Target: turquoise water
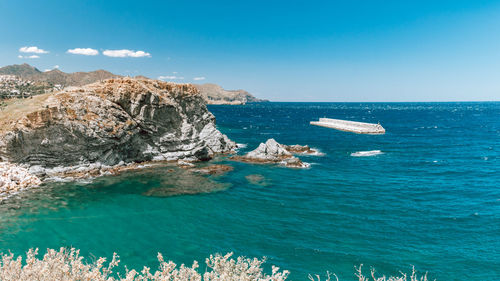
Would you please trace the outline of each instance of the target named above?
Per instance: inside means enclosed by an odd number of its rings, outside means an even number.
[[[324,157],[300,156],[303,161],[313,164],[310,169],[290,169],[272,166],[230,162],[221,158],[216,161],[234,166],[234,171],[218,177],[204,177],[171,167],[161,167],[102,178],[91,183],[54,183],[2,203],[0,207],[0,250],[22,253],[30,247],[51,248],[71,246],[81,249],[83,254],[90,256],[111,256],[112,251],[120,254],[122,263],[133,269],[145,265],[156,267],[156,252],[162,252],[165,257],[179,263],[190,263],[194,258],[202,262],[210,253],[234,251],[236,255],[255,257],[268,256],[268,262],[292,271],[291,280],[306,280],[309,273],[335,272],[344,280],[355,280],[352,267],[362,263],[388,275],[409,269],[411,265],[439,280],[500,280],[500,103],[266,103],[243,106],[209,106],[217,119],[219,128],[232,139],[247,146],[241,153],[254,148],[260,143],[271,137],[284,144],[307,144],[324,152]],[[388,133],[381,136],[357,135],[309,125],[310,120],[326,117],[381,123]],[[351,152],[381,150],[384,154],[368,157],[352,157]],[[247,180],[247,175],[258,175],[258,183]]]

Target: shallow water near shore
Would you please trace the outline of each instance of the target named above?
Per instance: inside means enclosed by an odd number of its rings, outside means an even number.
[[[387,275],[409,270],[412,264],[420,271],[428,271],[432,280],[500,280],[500,103],[264,103],[242,106],[209,106],[209,110],[216,116],[218,128],[235,141],[245,145],[240,154],[253,149],[260,143],[271,137],[284,144],[306,144],[323,152],[323,156],[298,155],[302,160],[312,164],[309,169],[292,169],[266,165],[255,165],[218,159],[218,163],[232,165],[234,170],[218,177],[187,174],[185,170],[160,167],[97,179],[91,183],[51,183],[0,203],[0,251],[21,254],[31,247],[47,248],[76,247],[86,256],[110,256],[114,251],[120,254],[122,264],[138,269],[144,264],[156,269],[156,254],[161,251],[166,259],[189,264],[195,259],[201,262],[211,254],[232,252],[250,257],[268,256],[268,264],[274,264],[291,271],[290,280],[306,280],[309,273],[335,272],[343,280],[354,280],[354,265],[363,264]],[[379,136],[359,135],[308,125],[319,117],[326,117],[382,124],[388,133]],[[354,157],[353,152],[381,151],[368,157]]]

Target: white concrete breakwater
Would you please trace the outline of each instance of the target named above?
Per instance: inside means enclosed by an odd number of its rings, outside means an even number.
[[[331,128],[343,131],[352,132],[360,134],[385,134],[385,129],[379,124],[366,123],[360,122],[343,120],[326,118],[320,118],[319,121],[311,121],[310,124],[313,125]]]

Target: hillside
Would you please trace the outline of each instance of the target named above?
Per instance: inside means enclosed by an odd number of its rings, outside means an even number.
[[[57,84],[63,87],[70,86],[81,86],[102,80],[112,78],[122,77],[120,76],[104,70],[100,70],[88,72],[84,72],[66,73],[56,69],[44,72],[41,71],[34,67],[27,64],[23,64],[21,65],[11,65],[0,68],[0,75],[14,75],[24,80],[29,80],[29,81],[46,83],[54,85]]]
[[[3,88],[0,83],[0,98],[19,97],[27,97],[62,89],[69,86],[81,86],[112,78],[118,78],[122,76],[103,70],[99,70],[88,72],[82,72],[66,73],[56,69],[44,72],[26,63],[19,65],[11,65],[0,68],[0,76],[4,75],[3,80],[17,80],[15,83],[5,84]],[[207,104],[231,104],[236,105],[257,102],[264,102],[268,100],[258,99],[251,94],[244,90],[224,90],[221,86],[214,84],[207,83],[199,85],[195,84],[193,85],[201,94]],[[141,79],[147,79],[142,75],[135,77]],[[21,87],[18,85],[29,85],[29,87]],[[15,77],[8,77],[6,76],[17,76]]]
[[[11,65],[0,68],[0,75],[13,75],[26,79],[24,78],[35,76],[43,72],[41,72],[41,71],[36,68],[25,63],[26,64],[18,65]]]
[[[28,80],[26,80],[14,75],[6,75],[0,74],[0,100],[8,99],[13,98],[27,98],[33,96],[55,91],[61,89],[61,85],[54,85],[53,83],[43,82],[35,82]]]
[[[267,100],[258,99],[251,94],[244,90],[225,90],[220,86],[215,84],[207,83],[199,85],[196,84],[194,85],[200,92],[203,97],[207,102],[207,104],[232,104],[236,105],[257,102],[266,102]]]

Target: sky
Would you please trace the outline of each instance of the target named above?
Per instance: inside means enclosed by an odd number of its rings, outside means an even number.
[[[103,69],[122,75],[143,75],[152,78],[183,83],[216,83],[227,89],[245,89],[258,97],[278,101],[341,101],[350,102],[377,101],[500,101],[500,1],[426,1],[333,1],[234,1],[110,1],[48,1],[0,0],[0,66],[27,63],[43,70],[58,68],[65,72],[88,71]]]

